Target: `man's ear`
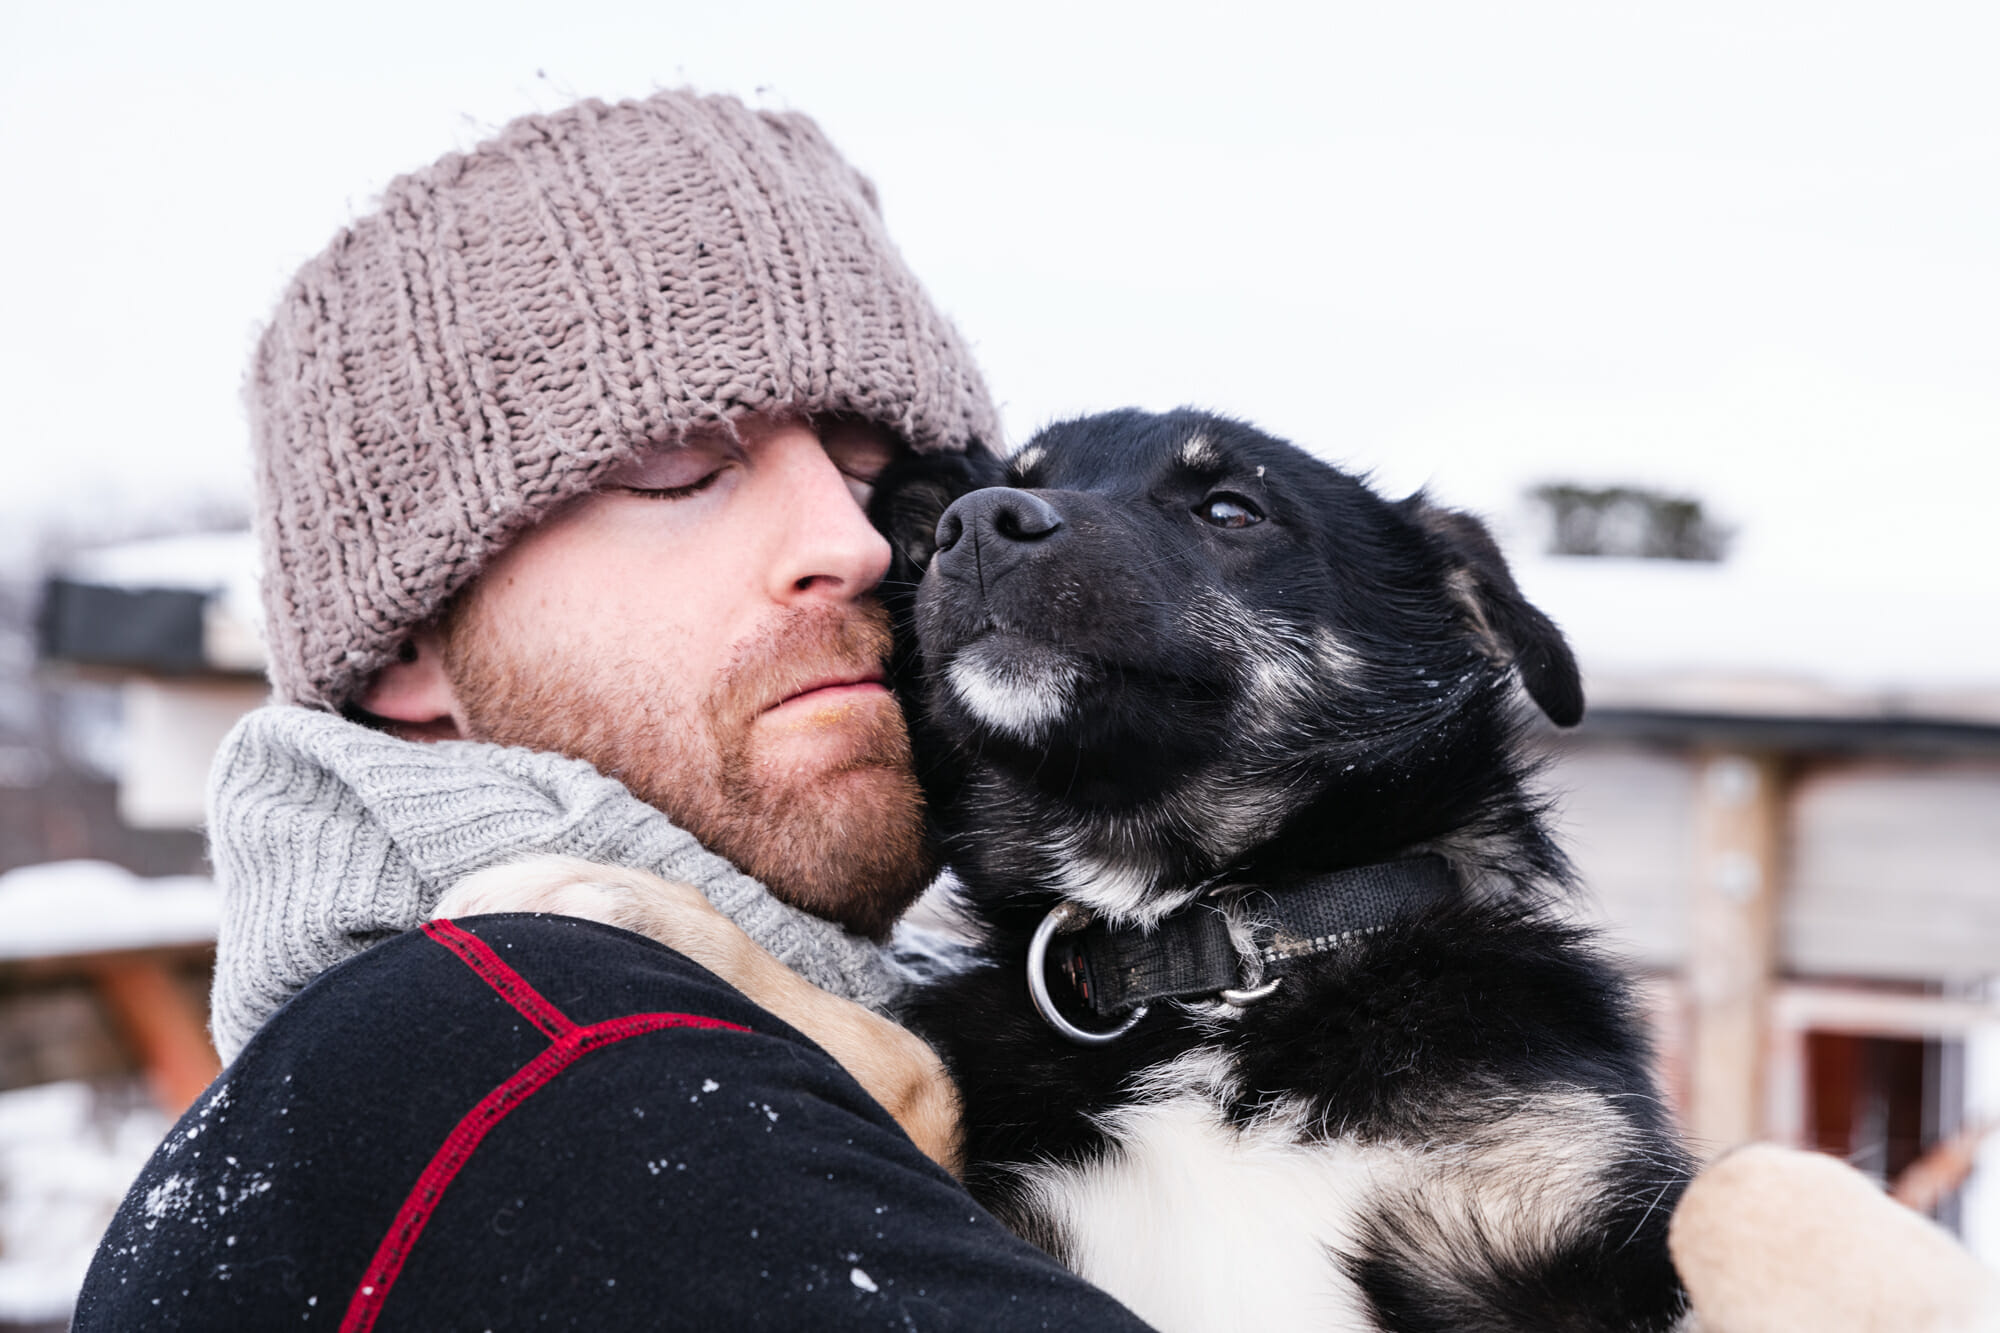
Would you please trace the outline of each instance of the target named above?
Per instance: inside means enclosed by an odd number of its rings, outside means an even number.
[[[1402,510],[1444,554],[1451,567],[1450,588],[1490,655],[1514,665],[1529,695],[1554,724],[1565,727],[1575,726],[1585,713],[1580,671],[1563,635],[1553,622],[1523,597],[1486,526],[1471,515],[1437,506],[1420,492],[1401,502]]]
[[[382,722],[387,730],[405,739],[431,741],[462,738],[456,698],[443,664],[441,637],[434,627],[426,627],[415,631],[403,646],[397,660],[378,670],[357,701],[359,708]]]

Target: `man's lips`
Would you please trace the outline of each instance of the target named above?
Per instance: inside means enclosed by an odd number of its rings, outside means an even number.
[[[869,668],[861,670],[837,672],[813,679],[773,703],[766,711],[772,711],[797,703],[837,702],[846,698],[886,692],[886,674],[879,668]]]

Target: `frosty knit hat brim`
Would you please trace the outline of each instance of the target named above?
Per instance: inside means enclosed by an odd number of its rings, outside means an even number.
[[[998,442],[997,418],[965,343],[910,274],[885,233],[872,188],[806,116],[751,111],[734,99],[670,92],[612,106],[594,101],[512,122],[490,141],[391,183],[375,213],[354,223],[297,274],[259,343],[248,386],[271,671],[280,700],[330,708],[347,706],[414,628],[433,618],[505,543],[641,447],[675,444],[689,429],[759,412],[850,413],[879,423],[920,451]]]

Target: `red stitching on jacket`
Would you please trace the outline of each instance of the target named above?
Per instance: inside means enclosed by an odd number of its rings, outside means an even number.
[[[521,993],[567,1027],[550,1046],[483,1097],[452,1129],[405,1199],[359,1283],[341,1325],[341,1333],[369,1333],[414,1246],[446,1189],[487,1134],[504,1118],[584,1054],[627,1038],[677,1027],[748,1032],[748,1028],[722,1020],[696,1015],[665,1012],[630,1015],[579,1028],[555,1009],[481,941],[446,920],[426,924],[426,934],[455,953],[541,1027],[536,1011],[524,1006]],[[497,976],[510,981],[513,991],[494,981]]]
[[[524,978],[500,958],[489,944],[447,919],[435,919],[425,923],[422,929],[427,936],[453,952],[535,1026],[551,1038],[559,1038],[575,1030],[577,1025],[545,998]]]

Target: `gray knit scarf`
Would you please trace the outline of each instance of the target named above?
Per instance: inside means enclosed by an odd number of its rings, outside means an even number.
[[[323,970],[423,921],[446,889],[467,874],[532,852],[557,853],[647,870],[691,884],[774,955],[820,987],[879,1009],[893,999],[899,983],[879,946],[788,905],[589,764],[561,756],[474,742],[411,743],[310,708],[275,706],[254,711],[236,726],[219,750],[209,792],[209,837],[224,903],[210,1025],[220,1054],[231,1060],[266,1019]]]

